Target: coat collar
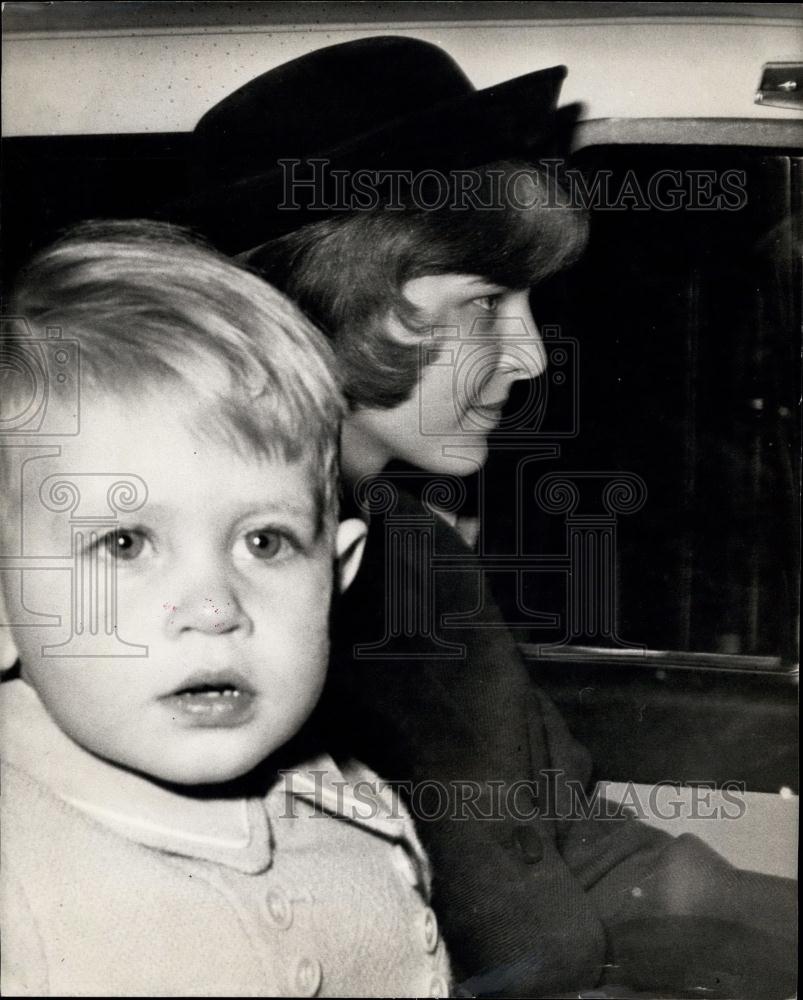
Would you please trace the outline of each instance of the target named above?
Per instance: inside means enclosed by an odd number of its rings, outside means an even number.
[[[33,689],[20,678],[0,684],[0,730],[3,736],[3,761],[25,773],[71,807],[127,839],[164,852],[220,864],[251,875],[267,870],[271,865],[274,841],[271,826],[296,799],[312,803],[315,809],[370,830],[390,840],[409,839],[409,825],[394,810],[395,802],[378,786],[376,777],[353,764],[349,778],[326,753],[281,772],[263,796],[204,798],[179,793],[92,755],[70,739],[54,722]]]

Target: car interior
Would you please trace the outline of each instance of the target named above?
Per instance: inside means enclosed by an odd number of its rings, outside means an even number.
[[[443,45],[479,87],[557,63],[569,68],[560,103],[574,109],[566,157],[554,167],[590,213],[589,249],[572,268],[533,291],[532,302],[550,362],[535,383],[519,383],[493,441],[489,464],[467,484],[468,504],[480,515],[479,558],[533,675],[559,706],[572,731],[591,751],[601,792],[672,832],[695,832],[740,867],[792,877],[797,873],[801,260],[803,237],[803,129],[801,122],[803,15],[797,4],[712,3],[280,4],[6,4],[4,14],[3,277],[6,288],[29,255],[80,219],[149,217],[188,190],[191,129],[205,110],[241,83],[303,51],[368,34],[407,34]],[[741,802],[735,822],[714,807],[730,797]],[[448,641],[449,619],[436,624]]]

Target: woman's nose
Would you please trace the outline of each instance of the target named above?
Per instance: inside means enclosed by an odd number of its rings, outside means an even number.
[[[234,633],[251,634],[251,621],[244,609],[235,588],[224,580],[210,578],[205,582],[200,576],[185,587],[173,592],[173,598],[162,605],[166,618],[166,631],[172,636],[177,637],[184,634],[193,633],[208,635],[226,635]]]
[[[545,347],[530,307],[529,293],[523,292],[511,299],[508,317],[516,322],[515,330],[511,327],[509,338],[503,338],[502,344],[512,369],[513,380],[533,379],[542,375],[547,366],[547,360]],[[505,339],[509,340],[505,349]]]

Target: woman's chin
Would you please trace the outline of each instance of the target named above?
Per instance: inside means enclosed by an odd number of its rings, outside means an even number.
[[[485,464],[488,457],[488,449],[487,440],[471,444],[465,443],[450,445],[443,444],[416,463],[427,472],[438,473],[464,477],[477,473]]]

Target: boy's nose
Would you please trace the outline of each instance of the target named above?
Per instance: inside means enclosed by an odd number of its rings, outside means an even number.
[[[193,588],[192,592],[179,595],[175,602],[168,602],[163,605],[166,616],[166,628],[169,634],[176,636],[193,632],[210,635],[225,635],[237,632],[249,633],[251,629],[251,620],[241,606],[236,594],[231,588],[223,586],[207,587],[197,589]]]

